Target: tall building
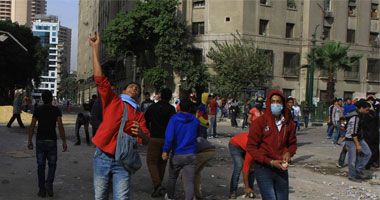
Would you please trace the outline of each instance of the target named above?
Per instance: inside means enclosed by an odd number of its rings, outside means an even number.
[[[39,87],[33,90],[32,95],[35,96],[40,96],[44,90],[50,90],[55,98],[57,95],[57,87],[59,80],[58,72],[60,71],[59,66],[60,68],[59,59],[59,39],[60,23],[57,16],[48,16],[38,15],[33,23],[32,29],[33,35],[40,37],[41,46],[49,48],[48,65],[47,69],[44,70],[40,78],[41,83]]]
[[[62,26],[61,26],[58,33],[59,43],[62,44],[62,54],[60,58],[62,63],[61,72],[63,72],[70,73],[71,53],[71,36],[72,30],[69,28]]]
[[[344,45],[351,45],[349,54],[363,54],[359,66],[355,67],[349,71],[338,71],[335,77],[336,83],[336,96],[349,98],[364,97],[368,94],[375,94],[380,95],[380,67],[379,40],[380,24],[378,12],[379,0],[368,0],[364,1],[352,0],[337,1],[331,0],[263,0],[225,1],[221,4],[219,0],[183,0],[178,13],[187,23],[191,27],[194,38],[194,45],[203,59],[203,63],[211,63],[206,55],[213,45],[212,41],[232,41],[231,33],[238,31],[243,37],[253,39],[259,48],[266,50],[271,57],[273,72],[272,76],[268,78],[268,82],[253,89],[265,93],[272,89],[281,89],[286,96],[292,96],[305,101],[306,91],[307,70],[300,67],[308,63],[307,56],[312,50],[312,33],[316,34],[317,48],[328,42],[339,41]],[[327,73],[316,69],[314,77],[314,85],[313,96],[316,101],[322,101],[326,99]]]
[[[22,25],[26,25],[26,26],[30,27],[35,19],[36,15],[41,14],[46,14],[46,0],[1,0],[0,3],[0,20],[10,20],[13,22],[17,22]]]
[[[136,2],[134,1],[121,0],[117,1],[107,1],[95,0],[91,1],[85,0],[80,0],[79,5],[78,43],[77,70],[77,78],[80,84],[79,85],[78,103],[84,103],[89,101],[92,94],[97,94],[97,88],[94,82],[93,77],[92,54],[91,48],[87,38],[97,30],[101,38],[104,36],[105,30],[110,20],[111,20],[120,12],[128,12],[133,8]],[[100,50],[100,60],[103,71],[107,77],[115,83],[118,91],[122,88],[126,81],[130,81],[132,76],[127,80],[125,69],[123,62],[119,62],[108,57],[105,45],[101,43]],[[129,68],[131,68],[132,59],[128,59]]]

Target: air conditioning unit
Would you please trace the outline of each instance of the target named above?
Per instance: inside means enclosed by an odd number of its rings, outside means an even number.
[[[327,18],[333,18],[333,12],[329,11],[325,11],[327,12],[324,12],[324,17]]]

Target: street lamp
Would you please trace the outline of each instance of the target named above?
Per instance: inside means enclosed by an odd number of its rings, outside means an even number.
[[[28,49],[21,44],[13,35],[8,32],[4,31],[1,31],[0,29],[0,33],[2,33],[2,35],[0,35],[0,41],[3,42],[8,38],[7,34],[8,35],[21,47],[27,52],[28,52]]]
[[[311,52],[310,65],[307,72],[307,80],[306,95],[306,99],[308,103],[309,107],[312,107],[313,99],[313,93],[314,75],[314,62],[315,58],[316,42],[317,42],[316,37],[316,32],[319,26],[320,27],[322,25],[318,24],[315,29],[314,33],[312,35],[312,48]]]

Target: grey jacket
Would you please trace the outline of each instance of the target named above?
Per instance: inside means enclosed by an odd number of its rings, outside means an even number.
[[[13,102],[13,114],[20,114],[22,110],[22,102],[21,98],[15,98]]]
[[[340,118],[344,116],[343,109],[344,108],[342,108],[337,105],[338,106],[334,106],[333,111],[333,118],[332,118],[335,123],[339,122]]]
[[[354,137],[358,137],[359,125],[359,117],[357,112],[356,110],[349,113],[345,116],[346,118],[350,118],[347,125],[347,129],[346,132],[345,137],[347,141],[352,141]]]

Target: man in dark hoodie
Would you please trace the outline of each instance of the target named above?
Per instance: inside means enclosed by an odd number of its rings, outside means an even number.
[[[348,120],[347,124],[347,128],[345,136],[346,144],[348,148],[348,160],[349,176],[349,180],[356,182],[360,182],[360,179],[364,179],[369,178],[364,175],[362,171],[368,162],[372,154],[367,143],[363,138],[363,116],[369,112],[370,104],[363,99],[355,104],[357,109],[349,113],[345,116]],[[357,163],[357,154],[359,158]]]
[[[378,168],[379,166],[379,105],[375,105],[376,99],[374,96],[368,96],[366,101],[370,103],[370,108],[369,113],[364,116],[363,130],[364,134],[364,139],[367,143],[372,153],[372,157],[370,159],[367,164],[366,169],[370,169],[371,167]]]
[[[247,144],[247,152],[254,158],[254,172],[260,191],[262,199],[289,199],[288,163],[290,162],[290,158],[296,153],[297,145],[297,140],[295,134],[295,124],[290,118],[290,114],[288,109],[286,109],[285,98],[280,90],[271,90],[266,101],[267,108],[265,114],[254,121],[250,128]]]
[[[169,169],[168,192],[165,197],[165,199],[174,199],[176,181],[182,168],[183,171],[184,179],[186,187],[185,198],[187,200],[192,200],[194,195],[194,177],[197,164],[196,152],[197,144],[196,138],[200,124],[200,121],[191,114],[193,103],[188,99],[183,99],[180,103],[180,112],[171,118],[166,129],[165,136],[165,142],[162,155],[162,160],[168,160],[168,152],[172,151],[171,160],[169,164]]]

